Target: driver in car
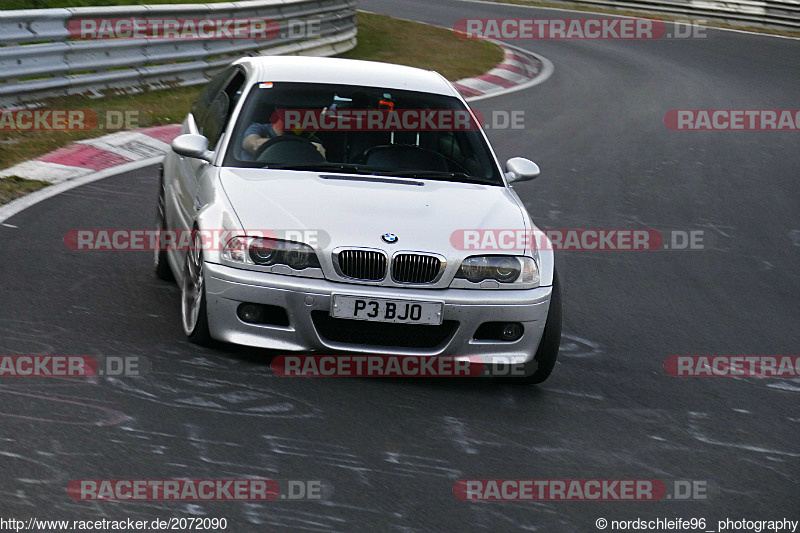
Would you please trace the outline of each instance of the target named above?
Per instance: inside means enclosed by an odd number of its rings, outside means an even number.
[[[312,143],[324,158],[326,153],[325,149],[319,140],[313,133],[286,131],[284,123],[284,114],[279,111],[283,110],[277,110],[272,116],[269,123],[253,123],[245,130],[242,146],[246,155],[250,158],[255,157],[262,145],[274,138],[284,135],[291,135],[295,134],[303,136]]]

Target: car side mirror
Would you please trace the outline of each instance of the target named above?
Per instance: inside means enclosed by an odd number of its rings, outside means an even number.
[[[183,134],[175,138],[171,144],[172,150],[179,155],[192,158],[206,160],[204,161],[213,162],[214,156],[214,152],[208,150],[209,141],[205,136],[197,134]]]
[[[515,157],[516,158],[509,159],[506,164],[506,173],[505,175],[508,183],[519,182],[532,180],[540,175],[540,169],[534,162],[525,158]]]

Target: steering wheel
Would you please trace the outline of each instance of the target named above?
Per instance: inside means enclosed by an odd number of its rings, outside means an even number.
[[[254,161],[261,161],[261,157],[266,150],[268,148],[277,144],[285,142],[300,142],[308,144],[312,144],[313,142],[301,136],[291,133],[293,134],[286,134],[274,137],[270,139],[259,147],[254,156]]]

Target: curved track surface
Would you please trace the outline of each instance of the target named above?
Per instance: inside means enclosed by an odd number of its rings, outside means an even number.
[[[560,360],[551,379],[540,387],[521,388],[491,381],[282,379],[271,374],[263,351],[226,346],[203,350],[185,342],[180,326],[178,289],[152,277],[150,253],[68,252],[62,240],[66,230],[89,228],[146,228],[152,225],[157,179],[154,167],[115,177],[63,193],[15,216],[0,227],[0,354],[134,355],[147,357],[152,371],[140,378],[78,380],[4,378],[0,385],[0,516],[22,518],[166,518],[176,516],[227,517],[231,531],[461,531],[476,530],[595,531],[595,519],[706,517],[714,531],[717,519],[800,519],[800,379],[674,378],[665,374],[663,361],[675,354],[798,354],[800,350],[800,142],[797,132],[673,132],[662,121],[669,109],[798,109],[799,41],[709,30],[705,40],[643,42],[516,42],[552,60],[556,71],[547,82],[522,92],[475,102],[481,112],[525,110],[526,129],[488,132],[502,160],[518,154],[534,158],[544,170],[541,179],[516,188],[544,228],[640,228],[705,232],[705,251],[561,252],[556,256],[564,290],[564,335]],[[328,501],[196,504],[163,502],[88,503],[71,501],[65,487],[74,478],[176,478],[322,479],[334,489]],[[701,480],[709,484],[706,501],[613,502],[466,503],[453,497],[453,483],[461,478],[620,479]],[[462,17],[563,17],[587,15],[450,1],[361,1],[362,9],[449,26]]]

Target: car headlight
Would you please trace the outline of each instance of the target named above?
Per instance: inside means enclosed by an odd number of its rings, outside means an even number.
[[[229,240],[222,253],[222,258],[229,261],[262,266],[285,265],[295,270],[303,270],[309,268],[321,268],[318,258],[313,248],[307,244],[271,238],[265,238],[238,236]]]
[[[540,279],[538,267],[534,259],[530,257],[518,256],[472,256],[465,259],[456,274],[456,278],[463,278],[475,284],[485,280],[492,280],[502,283],[538,283]]]

